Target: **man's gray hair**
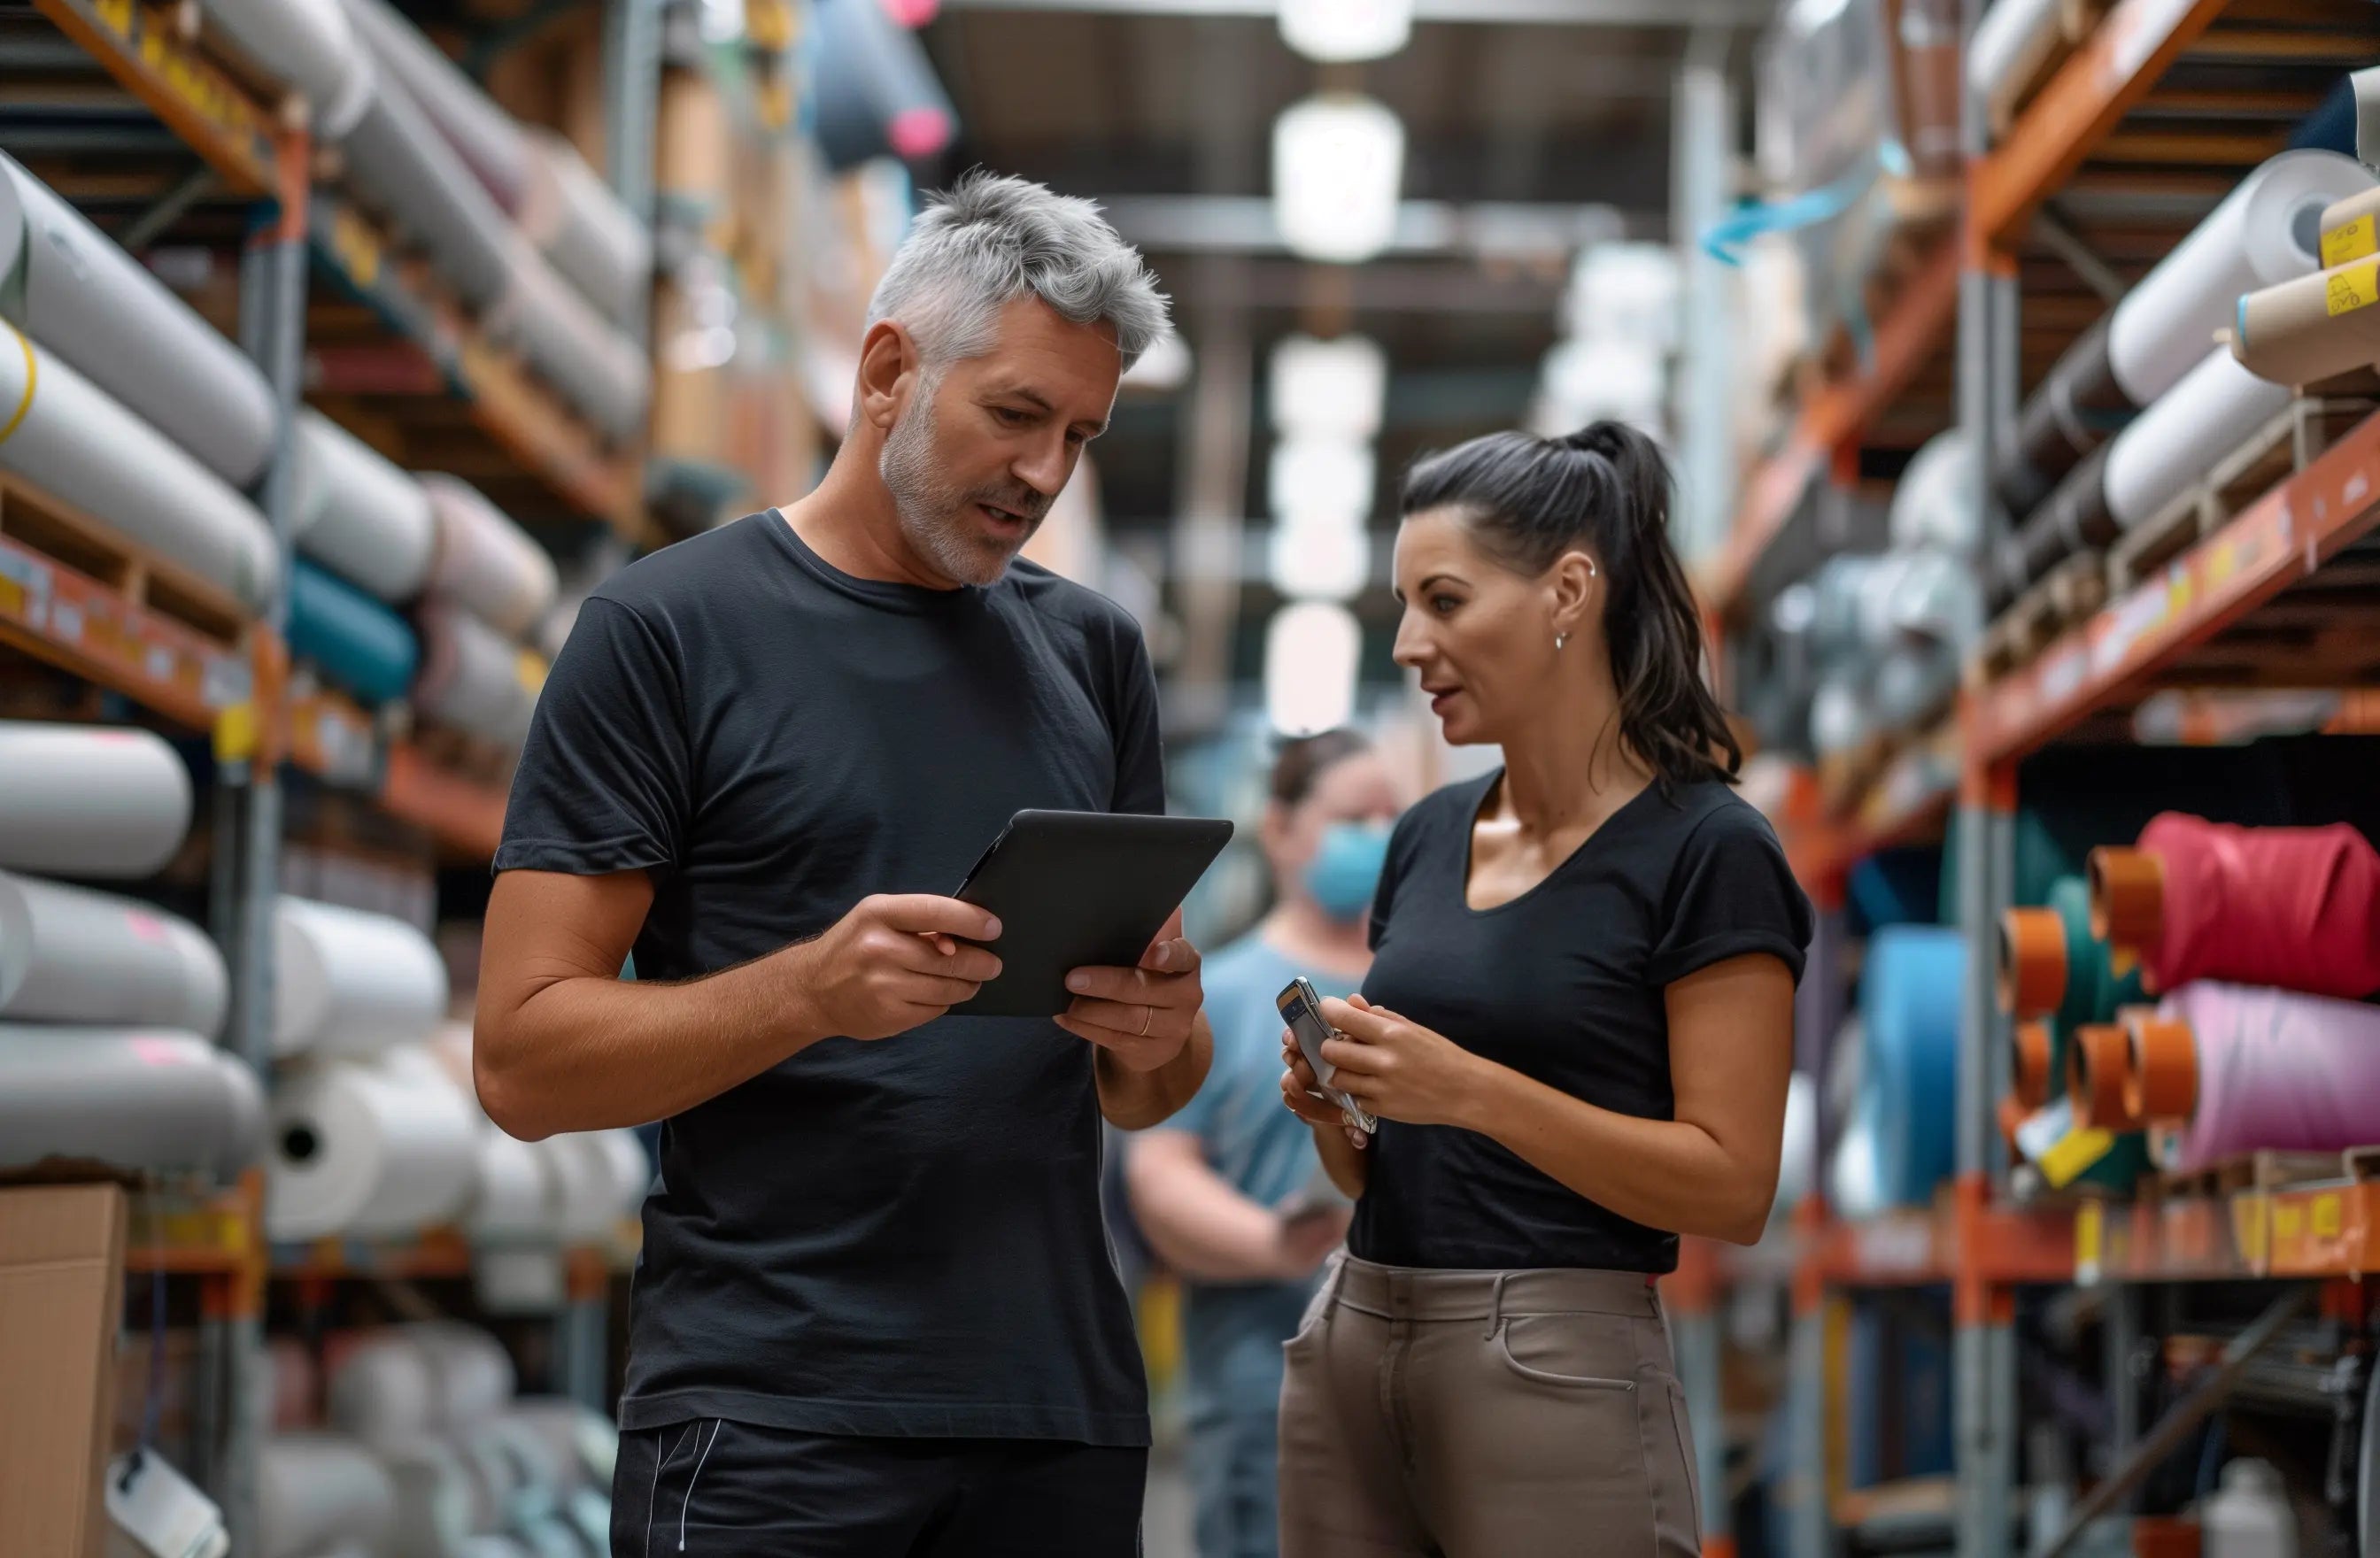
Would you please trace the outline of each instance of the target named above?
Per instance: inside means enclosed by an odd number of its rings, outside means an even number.
[[[916,219],[870,298],[868,323],[892,319],[907,328],[932,366],[980,355],[990,349],[1001,308],[1015,298],[1033,296],[1070,322],[1111,325],[1126,371],[1168,329],[1168,302],[1135,249],[1122,238],[1091,201],[1059,195],[1039,184],[978,170],[967,174]]]

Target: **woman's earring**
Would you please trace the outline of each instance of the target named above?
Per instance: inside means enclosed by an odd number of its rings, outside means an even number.
[[[1557,633],[1554,637],[1554,644],[1558,653],[1564,647],[1568,634],[1560,633]]]

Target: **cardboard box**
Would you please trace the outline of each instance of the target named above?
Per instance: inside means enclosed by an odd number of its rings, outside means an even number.
[[[0,1190],[0,1553],[25,1558],[82,1558],[101,1552],[105,1528],[101,1490],[112,1427],[113,1371],[122,1305],[128,1210],[124,1190],[115,1185],[59,1185]]]

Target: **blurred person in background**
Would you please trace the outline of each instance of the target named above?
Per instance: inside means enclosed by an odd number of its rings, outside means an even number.
[[[1397,824],[1370,920],[1375,960],[1357,998],[1324,1001],[1333,1081],[1380,1120],[1376,1138],[1346,1126],[1286,1034],[1281,1091],[1357,1206],[1348,1242],[1288,1346],[1281,1423],[1282,1546],[1289,1558],[1412,1553],[1689,1558],[1701,1544],[1692,1443],[1654,1278],[1675,1266],[1678,1235],[1755,1241],[1775,1193],[1791,1050],[1792,1002],[1813,918],[1767,822],[1730,788],[1742,754],[1701,674],[1703,637],[1695,604],[1668,534],[1670,472],[1645,434],[1606,421],[1563,440],[1497,433],[1421,460],[1405,478],[1394,571],[1403,611],[1394,653],[1417,676],[1450,743],[1500,745],[1504,766],[1427,796]]]
[[[1352,995],[1370,962],[1365,925],[1401,796],[1387,766],[1362,735],[1343,729],[1286,743],[1274,762],[1261,837],[1278,902],[1254,931],[1210,958],[1204,969],[1207,1008],[1214,1033],[1214,1060],[1201,1093],[1166,1125],[1133,1139],[1125,1166],[1133,1213],[1151,1246],[1185,1285],[1184,1335],[1196,1543],[1201,1558],[1264,1558],[1277,1552],[1277,1416],[1282,1372],[1281,1347],[1294,1331],[1325,1256],[1344,1238],[1349,1210],[1324,1180],[1308,1129],[1279,1106],[1278,993],[1301,973],[1325,994]]]

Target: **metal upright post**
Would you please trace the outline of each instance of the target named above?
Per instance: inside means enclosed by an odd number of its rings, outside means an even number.
[[[1734,130],[1733,97],[1726,70],[1733,34],[1724,29],[1698,29],[1693,35],[1679,77],[1673,113],[1671,189],[1673,219],[1682,280],[1677,405],[1679,489],[1673,540],[1690,562],[1714,552],[1726,539],[1734,500],[1731,397],[1735,365],[1730,359],[1733,325],[1718,300],[1728,295],[1721,263],[1701,247],[1700,235],[1725,214],[1730,202]]]
[[[1813,1186],[1795,1214],[1796,1262],[1792,1280],[1786,1407],[1790,1424],[1786,1496],[1787,1548],[1790,1558],[1830,1558],[1835,1550],[1827,1451],[1828,1401],[1827,1336],[1828,1302],[1821,1246],[1827,1221],[1823,1196]]]
[[[607,181],[641,227],[650,233],[653,223],[658,100],[662,66],[662,23],[660,0],[607,0],[603,22],[602,56]],[[633,339],[643,342],[649,326],[647,299],[640,292],[630,318],[623,322]]]

